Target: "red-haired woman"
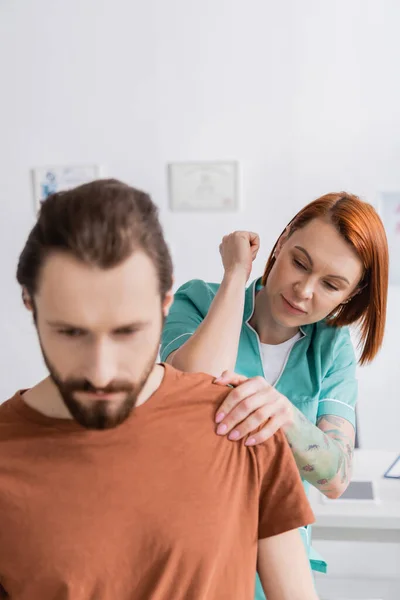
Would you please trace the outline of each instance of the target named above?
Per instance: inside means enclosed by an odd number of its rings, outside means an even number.
[[[259,249],[259,235],[249,232],[236,232],[224,237],[220,247],[225,272],[221,284],[212,284],[197,280],[189,281],[178,290],[164,330],[160,357],[182,371],[204,371],[216,376],[219,384],[236,386],[216,413],[217,433],[235,441],[245,439],[247,445],[256,445],[267,439],[279,428],[283,428],[306,487],[311,484],[331,499],[340,496],[349,484],[355,436],[355,406],[357,397],[356,362],[348,328],[352,324],[358,324],[360,341],[360,365],[372,361],[382,344],[385,324],[388,280],[388,252],[386,236],[381,220],[372,206],[349,193],[330,193],[308,204],[294,217],[278,239],[267,262],[263,277],[255,281],[246,289],[252,263]],[[325,571],[325,564],[309,546],[309,530],[300,532],[308,548],[312,569]]]

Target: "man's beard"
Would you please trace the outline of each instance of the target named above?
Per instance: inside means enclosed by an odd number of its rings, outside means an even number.
[[[43,346],[41,345],[43,357],[51,378],[56,386],[65,404],[75,421],[87,429],[102,430],[116,427],[122,423],[128,418],[136,404],[137,399],[154,367],[159,349],[148,362],[139,381],[134,383],[122,380],[114,380],[104,388],[99,389],[95,387],[86,379],[71,378],[62,380],[44,352]],[[93,400],[86,403],[77,400],[74,394],[78,392],[87,392],[94,393],[99,392],[103,394],[116,393],[126,393],[124,400],[117,402],[106,400]]]

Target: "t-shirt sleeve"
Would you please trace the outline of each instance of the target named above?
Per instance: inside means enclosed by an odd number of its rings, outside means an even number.
[[[317,419],[324,415],[333,415],[347,419],[355,428],[355,407],[357,399],[358,387],[356,376],[356,359],[348,328],[346,327],[341,329],[337,342],[334,349],[334,355],[332,363],[323,380],[319,399]]]
[[[204,318],[203,310],[205,304],[206,312],[210,303],[209,295],[206,283],[200,280],[191,280],[180,287],[176,292],[174,296],[174,300],[165,322],[162,334],[160,352],[161,361],[164,362],[170,354],[184,344],[188,339],[196,330]]]
[[[259,523],[258,535],[259,539],[270,537],[313,523],[315,519],[305,492],[301,478],[290,447],[283,432],[279,430],[275,435],[266,442],[255,447],[259,470],[260,480]]]

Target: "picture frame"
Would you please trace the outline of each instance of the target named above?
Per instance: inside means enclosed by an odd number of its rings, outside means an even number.
[[[229,161],[200,162],[187,162],[169,163],[168,169],[169,207],[174,211],[230,212],[239,210],[238,176],[238,161]]]
[[[395,460],[389,467],[385,473],[384,472],[384,477],[390,479],[399,479],[400,481],[400,454]]]
[[[102,176],[102,171],[100,165],[67,165],[65,166],[46,166],[33,168],[31,171],[35,212],[38,212],[43,201],[50,195],[59,191],[64,191],[88,182],[98,179]]]

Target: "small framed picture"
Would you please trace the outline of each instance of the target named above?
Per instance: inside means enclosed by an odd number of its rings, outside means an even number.
[[[387,237],[389,249],[389,282],[393,285],[400,285],[400,191],[398,192],[386,192],[382,193],[379,205],[379,212],[384,225]]]
[[[399,479],[400,481],[400,454],[385,473],[384,476],[385,478],[394,479]]]
[[[42,202],[50,195],[56,192],[66,190],[88,182],[92,181],[101,177],[101,168],[97,165],[84,165],[80,166],[54,166],[40,167],[32,169],[32,178],[35,210],[38,211]]]
[[[214,211],[227,212],[237,210],[239,206],[238,189],[238,162],[201,162],[173,163],[168,166],[170,208],[175,211]]]

